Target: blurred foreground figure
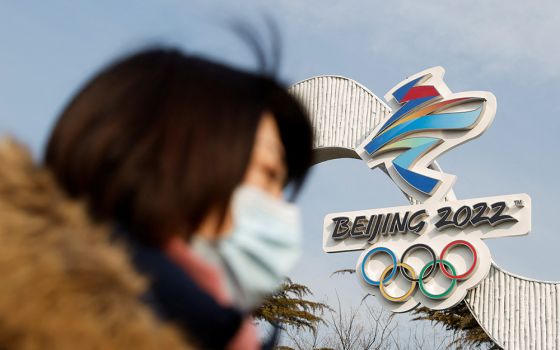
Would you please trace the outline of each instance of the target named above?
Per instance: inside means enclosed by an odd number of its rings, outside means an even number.
[[[270,75],[239,70],[169,48],[154,48],[131,55],[105,68],[85,85],[68,104],[53,129],[42,165],[33,161],[23,145],[5,138],[0,144],[0,348],[19,349],[248,349],[273,348],[277,335],[261,342],[250,314],[268,294],[275,292],[300,255],[301,227],[299,209],[282,195],[288,186],[294,199],[301,187],[311,163],[311,127],[302,106]]]

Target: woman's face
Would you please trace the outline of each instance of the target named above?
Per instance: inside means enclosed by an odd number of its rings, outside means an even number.
[[[253,149],[247,169],[242,183],[256,186],[278,198],[283,198],[283,190],[287,174],[287,169],[285,161],[285,152],[277,124],[272,114],[265,112],[257,127]],[[218,219],[217,212],[213,211],[207,215],[196,232],[208,238],[215,238],[226,232],[230,231],[233,225],[231,205],[228,210],[221,229],[217,229]]]
[[[283,193],[283,189],[287,174],[284,149],[276,121],[270,113],[265,113],[261,119],[256,131],[255,142],[249,164],[244,178],[243,183],[256,186],[281,199]]]

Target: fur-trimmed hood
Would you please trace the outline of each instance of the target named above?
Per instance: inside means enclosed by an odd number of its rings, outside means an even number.
[[[83,203],[71,200],[65,196],[48,171],[35,163],[26,147],[12,139],[4,138],[0,140],[0,349],[192,349],[179,330],[173,326],[158,321],[149,307],[142,303],[139,298],[147,286],[146,280],[132,269],[125,249],[108,241],[110,231],[107,226],[93,224],[88,217]]]

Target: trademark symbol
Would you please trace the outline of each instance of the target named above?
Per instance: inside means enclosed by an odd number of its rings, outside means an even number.
[[[519,208],[523,208],[524,207],[524,203],[523,200],[514,200],[514,202],[515,206]]]

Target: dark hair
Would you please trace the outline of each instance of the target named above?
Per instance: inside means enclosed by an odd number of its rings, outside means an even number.
[[[297,194],[311,165],[312,133],[309,119],[302,105],[272,76],[237,69],[199,57],[186,54],[175,48],[157,47],[142,51],[120,60],[104,69],[86,84],[69,103],[56,123],[46,149],[45,162],[66,192],[73,197],[85,197],[94,219],[116,221],[148,244],[159,245],[173,234],[185,233],[187,240],[214,204],[218,207],[222,224],[233,190],[242,180],[250,158],[257,126],[264,112],[269,111],[275,117],[286,152],[287,181],[293,188],[291,200]]]

